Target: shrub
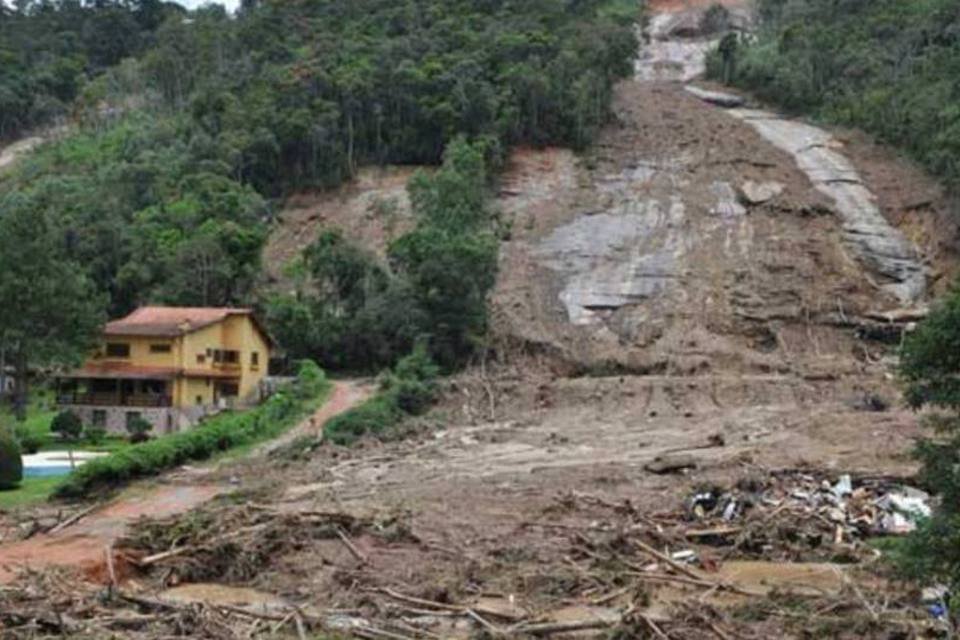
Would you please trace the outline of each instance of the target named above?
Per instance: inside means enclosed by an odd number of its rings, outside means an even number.
[[[296,389],[298,397],[302,398],[311,398],[317,396],[322,390],[327,383],[325,372],[312,360],[306,359],[299,363],[297,375],[297,384]]]
[[[102,443],[106,435],[106,431],[104,428],[90,425],[90,426],[85,427],[83,432],[84,436],[89,443],[93,445],[98,445]]]
[[[75,440],[80,437],[83,429],[82,422],[77,414],[69,410],[65,410],[57,414],[51,422],[51,431],[60,435],[63,439],[70,440]]]
[[[22,425],[17,425],[14,430],[14,434],[23,451],[29,454],[37,453],[46,440],[42,436],[30,430]]]
[[[127,422],[126,429],[129,434],[130,443],[140,443],[149,440],[149,432],[153,430],[153,425],[147,420],[141,417],[137,417]]]
[[[15,488],[21,482],[23,475],[23,471],[20,447],[12,434],[5,430],[0,430],[0,490],[3,490]]]
[[[419,415],[425,412],[436,398],[436,380],[439,370],[430,358],[425,347],[421,344],[416,347],[412,353],[399,361],[392,374],[387,378],[386,387],[395,394],[396,401],[400,409],[409,414]]]

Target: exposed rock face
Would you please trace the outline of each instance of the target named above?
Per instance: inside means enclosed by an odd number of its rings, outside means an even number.
[[[571,322],[578,325],[591,324],[611,312],[659,294],[676,276],[677,259],[684,251],[685,244],[682,233],[685,212],[682,202],[676,200],[665,206],[655,200],[621,204],[621,211],[579,217],[569,224],[556,229],[535,249],[543,265],[566,276],[566,283],[559,295]]]
[[[640,373],[699,374],[711,372],[788,373],[841,376],[864,368],[860,327],[877,325],[866,313],[897,308],[924,296],[924,269],[910,243],[883,215],[853,165],[835,149],[840,144],[822,130],[759,111],[716,108],[727,99],[685,89],[684,80],[702,70],[703,53],[711,44],[685,29],[696,21],[664,13],[653,18],[635,80],[619,86],[616,100],[617,124],[607,129],[585,159],[556,151],[522,151],[507,174],[502,209],[512,224],[512,240],[503,247],[500,276],[494,298],[494,325],[500,335],[540,347],[582,367],[613,366]]]
[[[887,280],[880,285],[904,303],[911,303],[922,297],[926,290],[926,271],[915,248],[884,217],[877,206],[875,197],[863,183],[856,169],[837,149],[841,146],[829,133],[806,123],[785,119],[769,112],[753,110],[732,110],[731,114],[746,122],[772,144],[793,156],[797,165],[807,176],[817,189],[832,199],[843,224],[843,233],[847,243],[866,266]]]

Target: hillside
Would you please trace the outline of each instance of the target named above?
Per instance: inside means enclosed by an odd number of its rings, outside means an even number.
[[[383,372],[376,382],[338,381],[341,403],[278,442],[238,457],[178,468],[84,514],[80,525],[14,543],[40,559],[45,544],[84,551],[83,562],[55,554],[32,571],[0,573],[0,628],[19,640],[40,628],[51,637],[382,638],[876,638],[948,637],[950,594],[931,593],[931,576],[896,565],[913,522],[900,503],[938,507],[931,481],[908,452],[922,434],[924,392],[960,403],[952,345],[954,318],[937,310],[958,272],[957,215],[951,172],[923,149],[960,158],[922,126],[915,141],[852,113],[865,94],[930,96],[947,88],[927,67],[952,56],[951,8],[945,2],[696,1],[409,0],[248,2],[234,19],[212,8],[161,24],[146,48],[107,70],[91,70],[83,95],[98,91],[117,113],[74,120],[66,137],[19,156],[0,177],[0,242],[5,219],[48,221],[51,257],[83,273],[105,312],[150,300],[178,303],[255,303],[289,356],[315,358],[338,373]],[[901,346],[920,343],[911,367],[936,374],[904,399]],[[893,41],[911,50],[902,89],[881,52]],[[951,130],[949,104],[917,112]],[[863,57],[811,79],[804,72],[855,54]],[[954,450],[932,448],[942,474],[950,477]],[[145,495],[162,497],[156,517],[139,519]],[[21,521],[0,517],[0,534],[21,538]],[[955,554],[954,537],[934,530],[938,552]],[[892,33],[891,15],[923,33]],[[19,517],[50,519],[58,504]]]

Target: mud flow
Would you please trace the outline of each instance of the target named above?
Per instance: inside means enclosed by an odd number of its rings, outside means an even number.
[[[442,401],[404,440],[297,451],[297,436],[228,465],[177,472],[181,486],[221,486],[226,495],[189,512],[126,524],[113,549],[125,575],[93,587],[67,587],[58,569],[14,574],[18,587],[1,593],[4,625],[32,619],[55,635],[112,633],[134,636],[258,637],[273,628],[301,637],[312,631],[367,638],[580,637],[732,638],[737,637],[906,637],[935,627],[916,595],[895,588],[869,541],[909,527],[891,504],[922,500],[907,485],[914,468],[906,452],[919,430],[916,416],[904,408],[893,375],[895,347],[955,270],[955,260],[936,230],[950,227],[941,191],[915,170],[855,132],[830,131],[785,118],[702,78],[706,55],[718,38],[705,24],[706,3],[653,2],[634,76],[616,89],[615,118],[592,149],[581,155],[562,149],[515,149],[499,187],[498,206],[512,233],[502,246],[499,279],[492,297],[491,356],[446,383]],[[282,287],[281,263],[294,257],[318,230],[332,224],[380,255],[392,235],[411,223],[403,188],[411,169],[374,170],[335,194],[304,196],[280,215],[282,222],[268,249],[273,276]],[[749,30],[752,20],[746,6],[727,2],[727,28]],[[123,596],[104,610],[89,605],[106,583]],[[71,617],[44,615],[48,592]],[[393,214],[365,225],[366,213],[385,206]],[[316,433],[325,415],[303,429]]]

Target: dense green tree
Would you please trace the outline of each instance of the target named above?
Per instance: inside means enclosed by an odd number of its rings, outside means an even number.
[[[960,4],[953,0],[759,0],[758,7],[761,23],[758,36],[736,40],[725,37],[723,50],[712,55],[709,68],[713,76],[733,82],[786,109],[865,129],[887,142],[902,147],[933,172],[955,185],[960,183],[960,31]]]
[[[49,123],[53,118],[70,114],[71,104],[87,79],[118,63],[124,58],[144,51],[152,43],[153,33],[163,21],[172,16],[182,17],[185,11],[176,4],[157,0],[99,0],[95,2],[80,2],[76,0],[22,0],[9,5],[0,3],[0,141],[20,135],[27,129]]]
[[[960,290],[954,290],[905,340],[901,350],[900,373],[906,385],[906,396],[910,405],[916,409],[929,408],[924,420],[933,435],[918,440],[914,453],[922,464],[919,476],[922,483],[939,494],[938,505],[932,518],[925,522],[910,537],[899,555],[901,565],[910,574],[923,579],[947,583],[953,594],[960,594]],[[954,605],[960,603],[955,597]]]
[[[14,194],[0,200],[0,325],[0,347],[16,368],[16,404],[21,416],[27,399],[28,369],[35,367],[66,366],[77,364],[87,355],[95,340],[103,317],[104,298],[96,293],[93,284],[80,265],[69,258],[68,243],[64,229],[56,225],[45,211],[36,208],[29,198]]]
[[[215,5],[189,12],[158,0],[23,0],[0,18],[0,139],[63,115],[72,119],[72,129],[0,177],[0,217],[10,208],[37,211],[62,235],[58,261],[108,296],[111,317],[146,302],[213,305],[256,304],[259,258],[276,202],[294,190],[338,186],[366,163],[446,164],[435,176],[419,175],[410,186],[418,226],[391,248],[387,264],[332,234],[323,235],[306,254],[301,292],[264,301],[272,329],[293,354],[315,356],[328,366],[357,369],[391,365],[423,337],[437,362],[448,367],[466,358],[486,325],[484,302],[496,272],[496,222],[485,206],[489,177],[512,144],[584,146],[608,117],[612,86],[631,71],[636,5],[628,0],[527,1],[423,0],[323,0],[293,3],[280,0],[247,1],[234,17]]]

